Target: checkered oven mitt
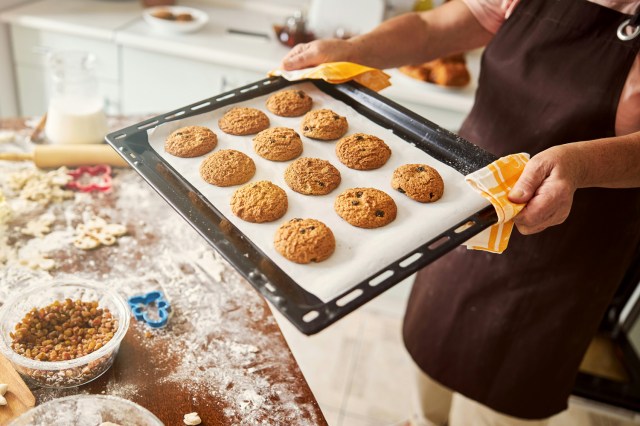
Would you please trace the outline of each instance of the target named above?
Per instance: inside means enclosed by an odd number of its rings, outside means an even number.
[[[465,180],[473,189],[489,200],[496,210],[498,218],[498,222],[470,239],[464,244],[470,249],[487,251],[501,254],[507,247],[512,230],[514,225],[512,219],[524,208],[525,204],[516,204],[508,200],[508,194],[522,173],[530,155],[523,153],[519,153],[506,156],[499,159],[487,166],[466,176]]]
[[[332,62],[322,64],[315,67],[291,71],[287,71],[279,69],[269,72],[269,76],[281,76],[290,81],[294,81],[308,79],[321,79],[333,84],[338,84],[353,80],[374,91],[379,91],[391,85],[390,81],[390,76],[378,69],[365,66],[349,62]]]

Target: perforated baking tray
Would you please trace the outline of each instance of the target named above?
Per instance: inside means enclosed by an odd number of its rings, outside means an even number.
[[[494,161],[495,157],[467,141],[380,95],[352,82],[335,86],[321,81],[290,82],[280,78],[269,78],[158,116],[110,134],[105,138],[145,180],[268,300],[304,334],[314,334],[343,317],[496,222],[494,209],[466,194],[463,176]],[[279,256],[268,243],[278,225],[292,217],[287,216],[269,226],[244,223],[229,212],[227,191],[204,184],[197,175],[197,165],[202,159],[177,159],[165,153],[159,143],[168,132],[183,125],[200,124],[209,126],[220,136],[226,136],[216,128],[217,118],[234,105],[250,106],[258,102],[262,104],[269,94],[289,87],[300,87],[313,93],[315,107],[331,107],[350,119],[350,132],[373,129],[390,144],[397,161],[408,159],[435,164],[445,179],[445,198],[431,205],[438,206],[439,219],[423,230],[421,209],[429,209],[386,187],[379,188],[389,193],[399,205],[399,214],[393,226],[371,233],[340,223],[341,219],[329,213],[317,219],[330,222],[338,241],[336,252],[329,261],[308,265],[294,264]],[[375,174],[350,175],[353,171],[342,167],[343,185],[327,196],[325,204],[332,205],[334,197],[349,186],[364,186],[381,178]],[[306,141],[304,156],[333,149],[333,143]],[[266,164],[258,167],[271,180],[280,179],[278,168],[285,165]],[[227,145],[215,149],[248,146],[252,137],[230,137]],[[296,126],[300,119],[279,119],[271,114],[272,125]],[[298,207],[290,209],[293,214],[315,209],[312,201],[297,202]],[[290,197],[306,197],[290,191],[282,185]],[[388,164],[386,171],[389,179],[394,165]],[[262,160],[246,148],[255,162]],[[409,219],[401,220],[403,211],[408,213]],[[336,159],[330,160],[335,166],[342,166]],[[427,219],[431,212],[424,210]]]

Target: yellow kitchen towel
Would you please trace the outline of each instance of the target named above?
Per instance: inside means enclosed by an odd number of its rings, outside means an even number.
[[[522,152],[503,157],[483,168],[466,176],[465,181],[485,198],[490,201],[496,210],[498,218],[498,222],[470,239],[465,244],[469,249],[482,250],[501,254],[507,247],[514,224],[512,220],[526,205],[513,203],[508,198],[508,194],[522,173],[530,155]]]
[[[349,62],[332,62],[322,64],[315,67],[298,70],[288,71],[279,69],[269,72],[269,76],[281,76],[290,81],[294,81],[308,79],[321,79],[333,84],[338,84],[354,80],[366,87],[377,92],[391,85],[390,81],[390,76],[378,69],[365,66]]]

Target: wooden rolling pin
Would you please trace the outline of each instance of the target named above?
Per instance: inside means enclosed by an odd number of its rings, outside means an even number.
[[[0,160],[15,161],[33,161],[38,168],[55,168],[63,166],[75,166],[105,164],[116,167],[128,167],[128,164],[111,146],[103,144],[69,144],[67,145],[36,145],[32,153],[0,153]]]

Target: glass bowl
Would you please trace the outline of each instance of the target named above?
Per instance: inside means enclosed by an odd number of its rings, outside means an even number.
[[[125,399],[107,395],[76,395],[52,400],[31,409],[12,421],[8,426],[72,426],[99,425],[104,422],[110,422],[118,425],[155,426],[163,426],[162,422],[151,412],[139,405]]]
[[[90,382],[104,373],[113,364],[121,342],[127,331],[130,320],[129,308],[124,299],[112,290],[82,281],[67,278],[67,280],[31,287],[3,305],[0,311],[0,352],[8,359],[28,384],[54,388],[74,387]],[[56,300],[63,301],[67,299],[87,301],[98,301],[99,308],[108,308],[112,315],[118,322],[118,327],[113,337],[101,348],[87,355],[64,361],[40,361],[28,358],[17,353],[11,347],[12,340],[10,334],[16,326],[32,308],[48,306]]]

